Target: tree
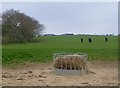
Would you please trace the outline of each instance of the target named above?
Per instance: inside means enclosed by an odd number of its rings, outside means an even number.
[[[2,16],[0,12],[0,45],[2,41],[1,42],[2,38]]]
[[[39,23],[37,20],[32,17],[25,15],[27,14],[21,13],[18,9],[18,11],[11,9],[9,10],[8,10],[4,12],[3,11],[2,18],[2,31],[3,43],[7,43],[22,42],[30,42],[33,38],[33,37],[37,35],[41,35],[42,34],[44,29],[45,29],[44,25]]]

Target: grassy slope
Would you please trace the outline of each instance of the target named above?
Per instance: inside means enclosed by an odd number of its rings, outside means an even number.
[[[52,57],[54,53],[62,53],[66,52],[75,53],[84,53],[88,54],[89,58],[89,59],[96,60],[117,60],[118,50],[118,46],[117,37],[113,36],[108,36],[108,42],[105,42],[104,40],[105,36],[48,36],[48,37],[37,38],[38,40],[42,40],[42,42],[34,43],[16,44],[3,45],[2,55],[3,59],[3,64],[19,63],[25,61],[31,61],[42,62],[51,61],[53,59]],[[91,37],[93,39],[93,43],[88,43],[88,38]],[[80,43],[80,38],[84,38],[84,43]]]

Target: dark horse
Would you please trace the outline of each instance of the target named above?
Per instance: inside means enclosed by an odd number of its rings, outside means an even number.
[[[93,42],[92,41],[91,37],[90,39],[89,37],[89,43]]]

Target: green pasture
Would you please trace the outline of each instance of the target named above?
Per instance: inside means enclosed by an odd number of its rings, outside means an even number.
[[[95,60],[114,61],[118,59],[118,37],[116,36],[103,36],[85,35],[77,35],[73,36],[71,35],[69,36],[46,36],[34,38],[34,40],[36,40],[39,42],[31,43],[12,44],[4,45],[2,47],[2,61],[3,65],[8,64],[20,63],[25,62],[48,62],[53,60],[53,54],[56,53],[83,53],[88,54],[89,60]],[[92,43],[89,43],[88,40],[89,37],[92,38]],[[80,38],[83,38],[84,40],[84,42],[82,43],[80,42]],[[104,38],[106,37],[108,38],[108,42],[105,42]]]

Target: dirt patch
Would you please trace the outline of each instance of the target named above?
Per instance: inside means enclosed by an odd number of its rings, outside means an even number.
[[[3,67],[2,74],[2,82],[4,86],[46,86],[44,85],[51,86],[117,86],[118,84],[118,63],[116,62],[105,62],[95,61],[93,62],[88,62],[89,72],[90,70],[89,74],[80,75],[74,76],[76,75],[62,75],[64,76],[54,74],[53,71],[52,63],[32,63],[26,64],[23,66],[19,66],[15,68],[9,67]]]

